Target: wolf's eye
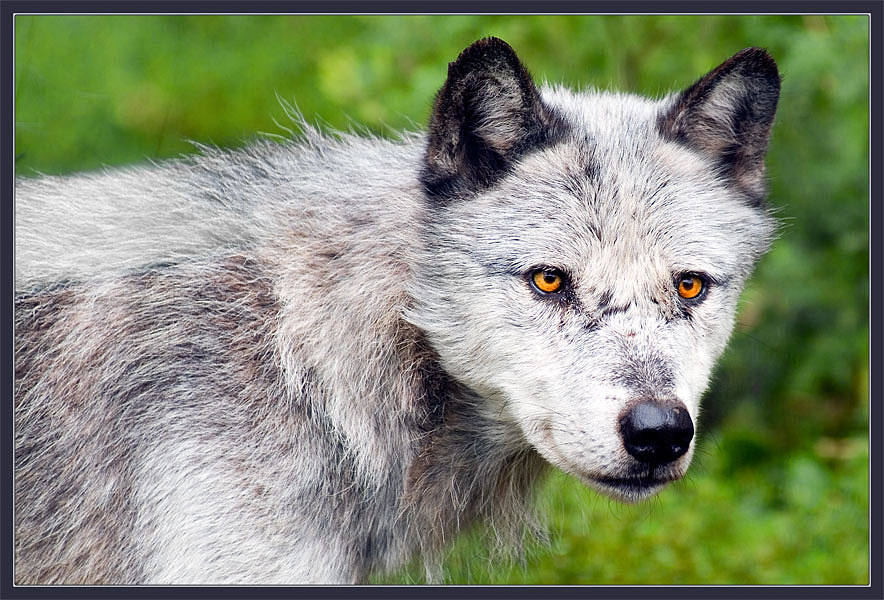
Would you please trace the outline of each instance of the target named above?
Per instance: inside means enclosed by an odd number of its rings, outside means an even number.
[[[698,275],[689,273],[680,276],[677,281],[677,290],[680,297],[690,300],[697,299],[701,294],[705,292],[706,285],[704,279]]]
[[[549,268],[541,268],[532,272],[531,276],[531,280],[536,289],[543,293],[548,294],[559,292],[563,288],[565,278],[563,273],[557,269]]]

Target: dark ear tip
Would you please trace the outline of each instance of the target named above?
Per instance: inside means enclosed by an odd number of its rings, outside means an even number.
[[[514,66],[520,64],[517,55],[511,46],[500,38],[492,37],[487,37],[478,40],[463,50],[455,61],[449,64],[449,72],[469,71],[480,66],[487,66],[502,63]]]
[[[758,47],[749,47],[735,54],[732,60],[743,65],[744,71],[752,72],[763,76],[767,78],[775,78],[779,80],[778,68],[776,62],[766,49]]]
[[[476,41],[461,52],[461,56],[483,52],[492,51],[514,53],[514,51],[508,43],[498,37],[489,36]]]

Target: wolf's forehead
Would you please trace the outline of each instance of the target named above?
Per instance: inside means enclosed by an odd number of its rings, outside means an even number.
[[[666,229],[681,222],[704,221],[725,224],[743,216],[742,202],[718,175],[716,166],[707,158],[679,143],[665,139],[658,129],[658,118],[670,99],[655,100],[630,94],[593,91],[576,92],[556,86],[542,90],[544,98],[569,124],[570,135],[556,147],[541,150],[523,162],[524,170],[516,176],[530,186],[549,185],[551,193],[548,197],[563,200],[562,208],[569,218],[577,218],[576,209],[584,213],[584,217],[627,227],[639,224],[657,229]]]
[[[622,200],[628,203],[632,194],[640,198],[649,194],[648,188],[656,188],[671,175],[685,175],[687,171],[699,171],[708,165],[698,164],[697,155],[665,140],[658,130],[657,122],[666,100],[655,100],[630,94],[594,91],[575,92],[564,88],[557,87],[543,89],[544,100],[567,122],[569,135],[563,140],[557,156],[552,153],[546,167],[550,169],[562,168],[566,164],[586,163],[586,174],[593,176],[593,183],[602,185],[609,190],[623,192],[625,196]]]
[[[646,155],[616,164],[596,160],[593,150],[582,143],[567,142],[526,157],[498,188],[487,193],[461,215],[463,222],[482,228],[478,238],[490,241],[487,252],[499,251],[501,235],[508,240],[507,247],[527,262],[570,265],[591,264],[598,271],[633,269],[652,277],[669,269],[700,270],[725,277],[730,273],[744,270],[743,262],[752,259],[766,242],[768,227],[766,215],[735,196],[710,170],[697,165],[692,153],[678,146],[648,148]],[[478,212],[485,215],[474,221],[468,217]]]
[[[614,146],[641,145],[656,137],[656,125],[657,117],[665,101],[657,100],[626,93],[589,90],[578,92],[562,87],[547,87],[540,90],[544,101],[566,120],[576,137],[584,136],[597,144]]]

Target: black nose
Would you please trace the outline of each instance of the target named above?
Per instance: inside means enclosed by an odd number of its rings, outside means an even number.
[[[653,465],[661,465],[671,462],[683,455],[688,449],[694,433],[693,423],[685,406],[681,403],[669,404],[649,400],[640,402],[629,409],[620,419],[620,430],[624,445],[629,454],[639,461]]]

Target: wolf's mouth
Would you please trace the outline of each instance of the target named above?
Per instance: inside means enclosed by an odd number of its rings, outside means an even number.
[[[667,484],[678,479],[677,477],[626,477],[592,476],[585,474],[583,478],[590,485],[600,491],[627,501],[637,501],[657,493]]]
[[[675,480],[675,478],[667,477],[663,478],[649,477],[589,477],[598,483],[611,486],[636,487],[636,488],[649,487],[666,484]]]
[[[674,469],[666,469],[658,472],[626,473],[622,476],[604,475],[591,472],[571,466],[567,471],[575,475],[587,485],[594,488],[598,491],[624,501],[633,502],[646,498],[655,494],[668,484],[681,479],[683,473]]]

